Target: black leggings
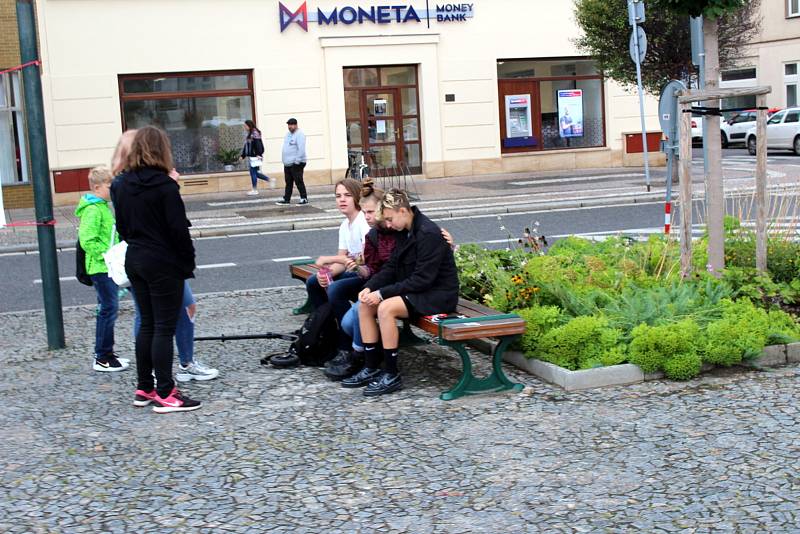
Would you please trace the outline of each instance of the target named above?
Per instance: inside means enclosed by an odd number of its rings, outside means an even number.
[[[126,261],[126,270],[131,283],[133,293],[140,312],[141,324],[136,340],[137,388],[149,392],[154,386],[152,373],[155,372],[159,397],[166,398],[175,386],[172,377],[173,351],[173,340],[183,297],[184,280],[165,273],[158,267],[149,262],[137,261],[128,254]]]

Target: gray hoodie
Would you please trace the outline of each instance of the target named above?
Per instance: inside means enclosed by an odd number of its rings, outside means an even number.
[[[285,137],[282,148],[282,161],[285,167],[306,162],[306,138],[304,134],[300,129],[296,129],[294,133],[288,131]]]

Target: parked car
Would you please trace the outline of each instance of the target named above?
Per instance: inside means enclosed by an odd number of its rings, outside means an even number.
[[[692,113],[691,126],[692,145],[697,144],[702,146],[703,138],[703,120],[702,116],[693,114]]]
[[[756,126],[757,110],[753,109],[735,113],[721,123],[721,128],[722,148],[726,148],[730,145],[737,144],[746,144],[746,136],[748,131]],[[769,117],[781,109],[772,107],[767,113]]]
[[[767,137],[766,144],[768,149],[785,149],[794,151],[795,155],[800,155],[800,107],[794,107],[785,109],[774,114],[768,119],[766,127],[767,133]],[[757,150],[756,127],[751,127],[746,134],[746,143],[749,155],[755,155]]]

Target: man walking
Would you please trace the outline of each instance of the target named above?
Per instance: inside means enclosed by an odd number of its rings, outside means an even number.
[[[307,205],[308,201],[307,194],[303,179],[303,174],[306,163],[306,138],[302,131],[298,129],[297,120],[291,117],[287,122],[288,130],[283,142],[282,151],[282,159],[284,167],[285,181],[285,189],[284,198],[275,203],[279,205],[286,205],[290,204],[293,186],[296,183],[298,191],[300,195],[299,205]]]

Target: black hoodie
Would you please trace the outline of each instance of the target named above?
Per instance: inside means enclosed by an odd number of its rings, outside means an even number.
[[[128,243],[128,256],[137,260],[161,266],[175,276],[182,279],[191,278],[195,267],[195,252],[188,229],[191,224],[187,219],[184,205],[180,196],[178,183],[160,169],[146,167],[131,171],[126,171],[115,178],[111,188],[111,195],[115,210],[117,229],[121,238]]]

